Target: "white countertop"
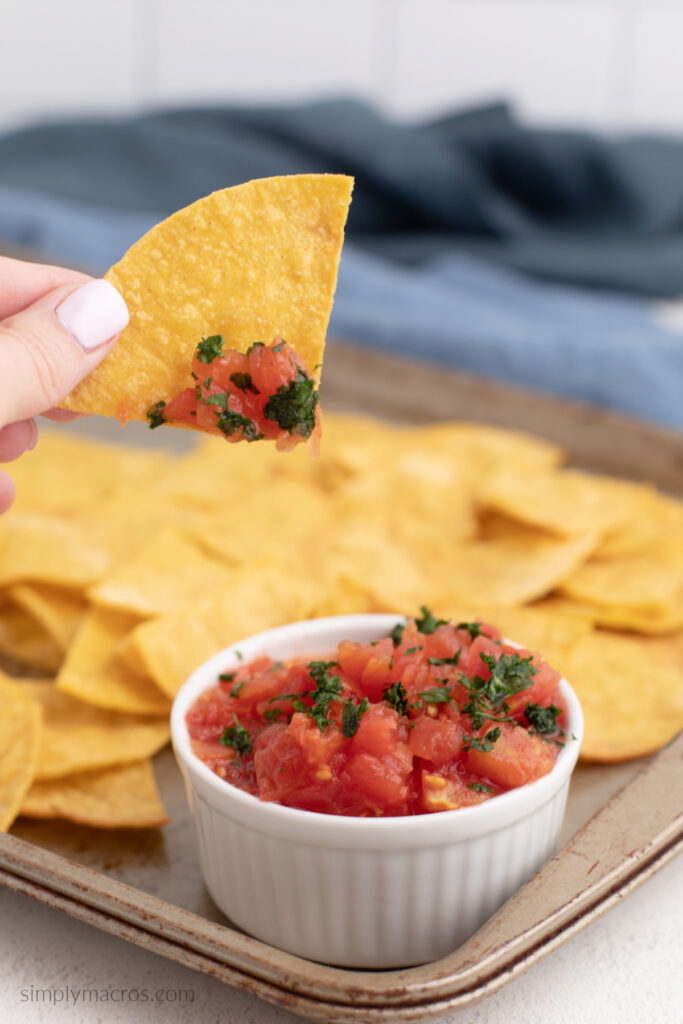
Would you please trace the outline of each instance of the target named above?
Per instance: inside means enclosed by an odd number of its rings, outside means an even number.
[[[12,1024],[117,1024],[121,1022],[159,1024],[292,1024],[300,1018],[97,930],[20,895],[0,888],[0,1020]],[[592,925],[525,974],[479,1004],[437,1017],[439,1024],[591,1024],[681,1024],[683,1014],[683,858],[676,859]],[[97,990],[100,999],[84,1004],[63,998],[65,988],[78,995],[81,990]]]

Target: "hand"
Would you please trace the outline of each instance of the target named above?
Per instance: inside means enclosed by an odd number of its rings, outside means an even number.
[[[43,414],[54,420],[74,419],[77,415],[52,408],[109,353],[129,319],[124,299],[112,285],[73,270],[29,263],[0,257],[0,462],[12,461],[36,445],[38,432],[33,416]],[[8,509],[14,499],[14,484],[6,474],[0,472],[0,514]]]

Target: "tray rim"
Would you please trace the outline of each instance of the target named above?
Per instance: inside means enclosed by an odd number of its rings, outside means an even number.
[[[662,761],[683,765],[683,732],[608,800],[560,851],[468,943],[441,961],[400,971],[361,972],[321,966],[287,954],[160,899],[28,841],[0,833],[0,883],[92,925],[308,1018],[347,1023],[355,1022],[424,1019],[478,1001],[511,980],[591,922],[683,850],[683,813],[642,831],[638,841],[625,849],[619,862],[573,896],[560,915],[544,919],[498,949],[498,961],[486,942],[506,915],[560,863],[581,862],[584,855],[574,846],[595,833],[640,779],[653,777]],[[413,359],[347,343],[331,345],[326,357],[325,402],[330,410],[373,410],[371,415],[414,424],[457,419],[532,433],[565,448],[569,463],[593,471],[629,476],[645,474],[661,489],[681,493],[683,436],[671,428],[630,418],[624,414]],[[148,905],[152,901],[190,919],[230,934],[237,946],[230,964],[211,953],[219,947],[194,948],[187,934],[177,933]],[[95,886],[104,884],[104,890],[114,887],[120,899],[103,898]],[[427,406],[417,396],[427,388],[434,401]],[[311,972],[327,974],[328,985],[311,979]],[[115,908],[125,904],[132,908],[130,921]],[[271,981],[273,960],[278,962],[279,983]],[[399,387],[409,373],[415,391]],[[342,1000],[329,979],[346,988]]]
[[[648,761],[474,937],[442,961],[398,971],[353,971],[320,965],[288,954],[204,918],[10,834],[0,835],[0,882],[91,924],[180,962],[305,1016],[339,1022],[394,1019],[424,1019],[449,1009],[474,1003],[504,985],[594,920],[683,850],[683,808],[672,816],[660,804],[655,835],[650,821],[637,821],[623,838],[628,846],[639,835],[639,844],[589,880],[599,861],[586,868],[596,837],[610,830],[610,820],[622,821],[629,804],[638,806],[677,770],[683,774],[683,730],[665,748]],[[530,929],[524,928],[503,943],[492,940],[501,919],[511,921],[531,890],[553,887],[558,868],[570,858],[583,866],[585,886]],[[222,937],[231,943],[231,948],[221,944]]]

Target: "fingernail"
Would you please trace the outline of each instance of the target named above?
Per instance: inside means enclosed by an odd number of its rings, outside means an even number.
[[[29,438],[26,450],[30,451],[35,448],[39,438],[39,434],[38,427],[34,419],[27,421],[30,425],[29,430]]]
[[[124,299],[116,289],[105,280],[94,280],[81,287],[66,298],[56,309],[56,315],[63,325],[72,335],[85,351],[97,348],[119,333],[129,323],[129,314]]]

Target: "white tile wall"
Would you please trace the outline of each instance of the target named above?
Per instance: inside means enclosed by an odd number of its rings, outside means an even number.
[[[683,0],[0,0],[0,129],[29,119],[87,111],[128,111],[152,104],[212,101],[270,101],[345,93],[372,100],[397,116],[413,117],[504,96],[529,120],[615,128],[646,127],[683,130]]]

